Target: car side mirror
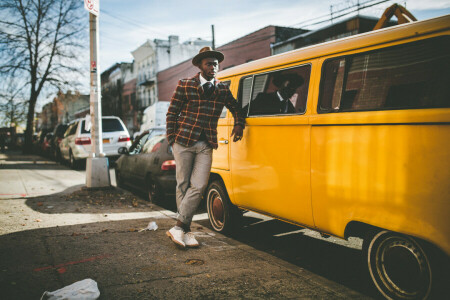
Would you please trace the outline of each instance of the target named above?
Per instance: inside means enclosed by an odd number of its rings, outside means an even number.
[[[118,149],[118,153],[121,154],[123,154],[128,155],[129,153],[127,148],[125,147],[121,147]]]

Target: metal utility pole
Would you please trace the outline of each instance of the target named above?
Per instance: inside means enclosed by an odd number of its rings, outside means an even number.
[[[98,69],[99,35],[98,28],[99,0],[84,0],[85,4],[85,8],[89,11],[90,37],[90,115],[86,119],[86,125],[90,120],[91,142],[91,151],[86,162],[86,185],[88,188],[99,187],[106,187],[110,186],[108,158],[103,154],[102,135],[102,123],[100,81],[100,75]]]
[[[212,49],[215,50],[215,38],[214,25],[211,25],[212,33]]]

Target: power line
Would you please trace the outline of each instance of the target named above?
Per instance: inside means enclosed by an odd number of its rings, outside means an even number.
[[[148,25],[141,23],[135,22],[135,21],[122,16],[120,16],[113,14],[106,10],[102,9],[101,12],[115,19],[130,25],[134,26],[138,28],[144,29],[144,30],[153,32],[161,36],[165,36],[168,34],[148,27]]]
[[[332,20],[340,18],[347,15],[361,10],[367,8],[386,2],[391,1],[393,0],[386,0],[378,1],[375,3],[369,3],[377,0],[369,0],[358,5],[354,5],[353,7],[341,9],[332,13],[337,13],[345,11],[349,11],[330,18],[330,14],[328,14],[313,18],[306,20],[292,25],[290,26],[295,27],[301,25],[305,27],[312,26],[324,23],[329,22]],[[327,18],[329,19],[318,21],[315,20],[319,20],[323,18]],[[317,22],[311,23],[309,23],[313,21]],[[363,5],[366,4],[368,5]]]

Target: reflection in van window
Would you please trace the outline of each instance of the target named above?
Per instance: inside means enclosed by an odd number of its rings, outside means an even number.
[[[258,75],[255,76],[253,85],[251,101],[244,109],[248,110],[248,116],[304,113],[306,109],[306,104],[308,92],[309,79],[311,67],[310,65],[306,65],[300,67],[269,73]]]
[[[346,57],[338,58],[326,61],[323,67],[321,93],[319,107],[319,112],[358,111],[386,109],[400,109],[446,107],[450,107],[450,51],[450,37],[443,37],[396,46]]]
[[[227,108],[224,106],[219,118],[225,118],[226,116]],[[225,81],[222,81],[222,83],[226,85],[227,87],[231,87],[230,86],[231,81],[229,80]]]
[[[247,77],[243,79],[242,78],[240,85],[240,99],[239,99],[241,103],[243,108],[246,107],[250,100],[251,95],[251,91],[253,79],[253,77]]]

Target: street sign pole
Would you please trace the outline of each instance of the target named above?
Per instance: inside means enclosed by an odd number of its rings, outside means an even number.
[[[98,64],[99,40],[98,24],[99,0],[85,0],[85,7],[89,12],[90,36],[90,117],[86,118],[90,120],[91,142],[91,151],[86,161],[86,186],[89,188],[102,187],[106,187],[110,186],[109,168],[108,159],[103,152],[102,133],[102,123],[100,77]]]

